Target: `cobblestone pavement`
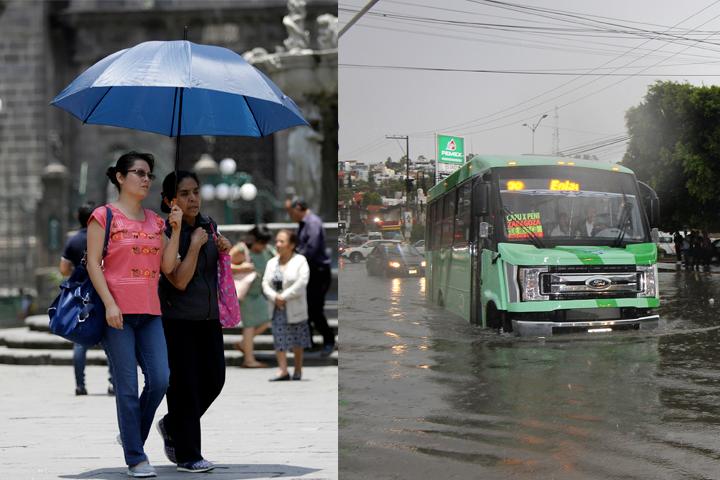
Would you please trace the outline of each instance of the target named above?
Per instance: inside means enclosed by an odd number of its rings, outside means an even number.
[[[338,428],[337,367],[312,367],[304,369],[302,382],[268,382],[275,369],[248,370],[229,367],[223,392],[203,418],[203,454],[218,466],[209,474],[180,473],[163,455],[161,440],[154,427],[146,444],[146,453],[157,470],[159,479],[206,479],[221,480],[283,478],[313,480],[338,478],[337,453]],[[0,433],[0,478],[5,480],[96,479],[106,480],[127,478],[121,448],[115,441],[118,432],[114,399],[106,395],[107,367],[89,365],[86,369],[88,396],[75,397],[72,367],[0,365]],[[156,415],[157,420],[168,410],[164,401]]]

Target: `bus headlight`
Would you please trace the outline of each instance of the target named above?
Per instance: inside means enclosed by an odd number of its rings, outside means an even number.
[[[548,271],[547,267],[520,267],[518,271],[518,277],[523,301],[532,301],[549,300],[549,295],[542,295],[540,277],[542,273],[546,273]]]
[[[657,268],[656,264],[651,266],[637,266],[637,271],[642,273],[640,281],[641,281],[641,287],[638,296],[643,297],[658,297],[657,280]]]

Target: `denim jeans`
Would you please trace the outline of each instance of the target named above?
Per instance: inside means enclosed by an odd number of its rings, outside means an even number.
[[[77,388],[85,387],[85,377],[86,355],[88,347],[78,344],[74,344],[73,353],[73,361],[76,384]],[[110,358],[106,353],[108,364],[108,380],[110,384],[114,386],[111,362]]]
[[[144,444],[151,428],[155,412],[165,395],[169,381],[169,373],[167,349],[160,316],[142,314],[136,315],[123,315],[124,328],[120,330],[108,327],[102,343],[111,360],[116,396],[117,416],[126,464],[132,466],[147,460],[144,450]],[[138,398],[138,384],[137,367],[138,363],[143,373],[145,382],[141,395]]]

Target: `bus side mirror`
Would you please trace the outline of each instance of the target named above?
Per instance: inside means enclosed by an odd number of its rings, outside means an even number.
[[[660,212],[659,199],[654,189],[645,183],[638,181],[638,184],[640,188],[641,196],[651,228],[660,226]]]
[[[490,201],[490,184],[486,182],[481,182],[474,185],[473,192],[473,199],[474,211],[476,216],[483,216],[488,214],[488,212]]]
[[[486,239],[490,237],[490,231],[491,225],[487,222],[480,222],[478,226],[478,234],[479,238],[484,239]]]
[[[653,198],[650,202],[650,219],[649,219],[651,227],[655,227],[659,226],[660,222],[660,217],[659,198]]]

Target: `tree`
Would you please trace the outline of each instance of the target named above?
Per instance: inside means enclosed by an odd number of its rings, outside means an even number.
[[[376,192],[371,191],[364,193],[362,201],[363,206],[376,205],[381,205],[383,204],[381,195]]]
[[[638,179],[646,182],[657,191],[661,204],[661,222],[663,229],[672,230],[685,226],[717,229],[720,225],[717,211],[720,207],[720,87],[712,86],[699,87],[671,82],[658,82],[651,86],[641,104],[628,110],[625,117],[631,140],[622,162],[634,171]]]

